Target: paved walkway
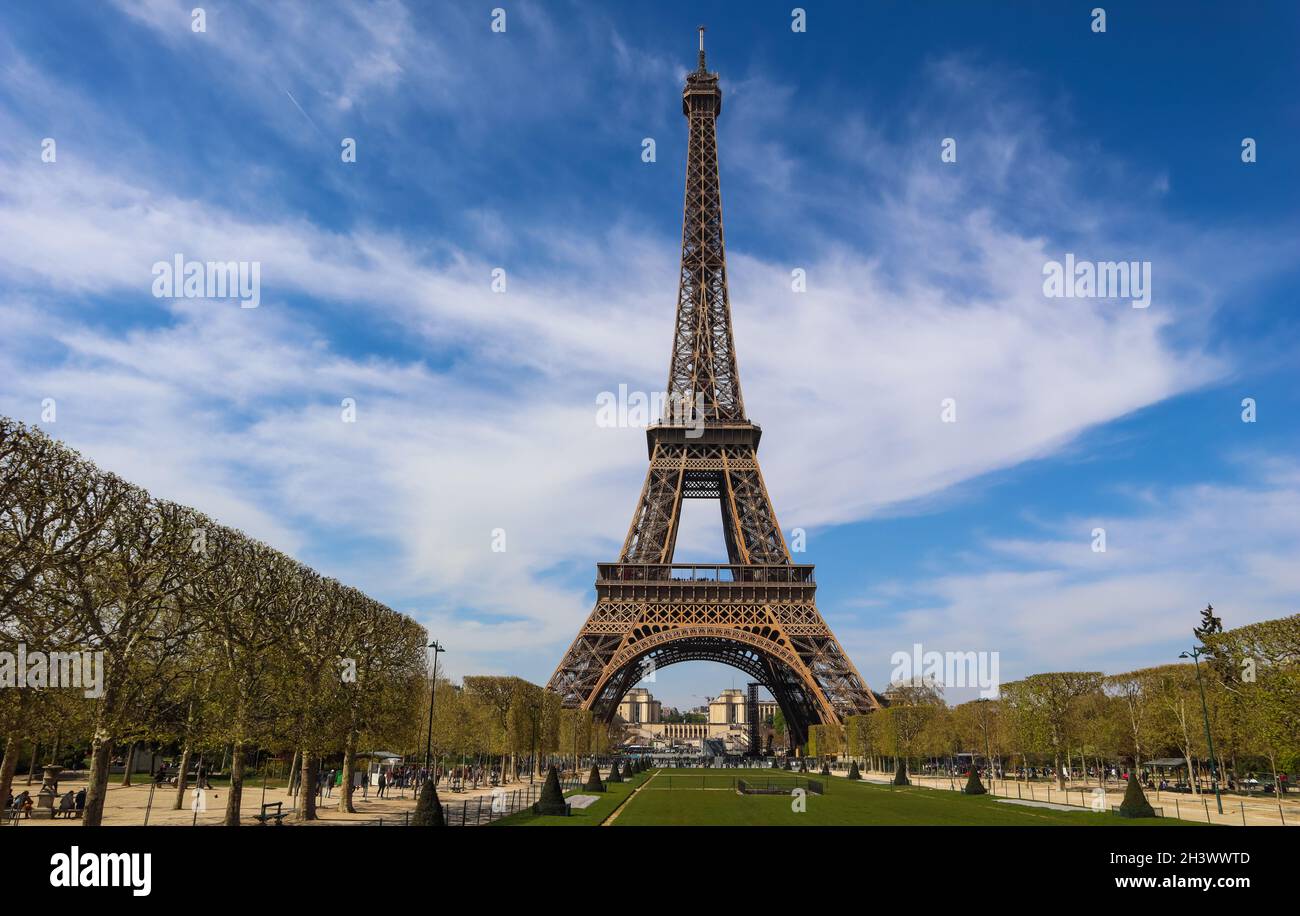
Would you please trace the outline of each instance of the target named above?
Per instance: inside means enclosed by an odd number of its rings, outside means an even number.
[[[1232,794],[1223,796],[1224,813],[1219,815],[1212,792],[1197,796],[1181,793],[1146,791],[1147,799],[1154,808],[1163,808],[1166,817],[1220,824],[1247,825],[1300,826],[1300,798],[1289,798],[1280,802],[1273,798],[1245,798]],[[1001,797],[1069,806],[1073,810],[1092,810],[1098,787],[1095,782],[1069,781],[1063,793],[1054,782],[1002,780],[985,783],[990,793]],[[912,784],[938,789],[959,791],[964,788],[966,777],[929,776],[908,773]],[[1105,788],[1105,811],[1120,805],[1126,785],[1108,782]],[[863,771],[864,779],[879,783],[892,782],[893,772]],[[836,770],[834,775],[844,775],[845,771]]]
[[[228,789],[220,785],[204,792],[198,812],[193,811],[194,799],[192,789],[187,791],[183,809],[174,811],[176,787],[158,786],[150,800],[151,785],[146,774],[141,774],[145,782],[126,787],[119,785],[120,776],[110,782],[102,824],[115,826],[144,825],[156,826],[220,825],[224,820]],[[300,821],[295,813],[285,822],[309,826],[341,826],[350,824],[403,823],[407,812],[414,810],[416,791],[391,789],[392,797],[378,798],[372,785],[367,798],[358,788],[352,797],[356,814],[339,812],[340,790],[336,787],[333,795],[318,802],[316,821]],[[261,782],[250,780],[245,783],[241,803],[241,818],[244,823],[257,826],[254,816],[260,813],[263,800],[268,803],[281,802],[283,811],[293,811],[295,800],[283,788],[267,787],[264,797]],[[526,789],[529,784],[526,778],[500,787],[484,786],[459,792],[450,792],[445,781],[438,795],[444,807],[466,803],[477,804],[480,797],[486,802],[496,790]],[[17,827],[64,827],[81,826],[81,820],[61,818],[53,819],[19,819]],[[85,787],[87,779],[83,776],[60,780],[60,793]],[[17,794],[28,788],[22,779],[17,779],[13,791]],[[40,784],[30,786],[34,796]]]

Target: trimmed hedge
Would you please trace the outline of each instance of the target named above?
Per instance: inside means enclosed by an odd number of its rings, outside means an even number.
[[[438,827],[446,825],[442,808],[432,779],[426,779],[420,791],[415,809],[410,821],[411,826],[434,826]]]
[[[1130,772],[1124,796],[1118,810],[1121,816],[1130,818],[1149,817],[1155,817],[1155,811],[1146,798],[1139,779],[1135,772]]]
[[[569,812],[568,804],[564,798],[556,767],[552,765],[548,770],[547,776],[538,802],[533,805],[533,813],[540,815],[550,815],[567,816]]]

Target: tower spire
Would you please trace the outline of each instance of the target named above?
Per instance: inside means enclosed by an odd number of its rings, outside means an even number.
[[[688,73],[682,96],[683,114],[688,118],[689,132],[677,315],[667,391],[670,403],[692,405],[708,424],[746,422],[738,375],[727,284],[716,132],[716,120],[723,104],[718,74],[707,70],[703,48],[704,26],[700,26],[699,70]]]

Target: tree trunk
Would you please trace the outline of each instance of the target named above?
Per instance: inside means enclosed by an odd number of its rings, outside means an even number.
[[[1200,795],[1197,776],[1192,766],[1194,766],[1189,748],[1185,748],[1185,760],[1187,764],[1190,784],[1193,796],[1196,797]]]
[[[317,772],[319,764],[317,756],[304,751],[302,756],[301,797],[302,802],[301,813],[302,820],[317,820],[316,807]]]
[[[27,774],[26,785],[30,786],[34,779],[39,748],[39,743],[33,742],[31,759],[29,763],[29,769]]]
[[[230,762],[230,783],[223,825],[231,827],[236,827],[241,825],[242,793],[245,771],[245,763],[244,742],[242,738],[235,740],[232,746],[233,751]]]
[[[187,741],[183,747],[177,778],[177,789],[173,807],[173,810],[181,810],[183,806],[185,793],[187,785],[187,776],[192,754],[191,744]]]
[[[120,784],[126,788],[132,785],[131,779],[137,742],[132,742],[129,746],[125,761],[124,774]]]
[[[354,758],[358,733],[354,729],[349,731],[345,744],[341,774],[342,779],[339,806],[339,811],[343,813],[356,813],[353,803],[352,792],[353,773],[355,764]]]
[[[6,739],[3,760],[0,764],[0,805],[3,805],[9,796],[21,748],[18,738],[11,735]]]
[[[1054,766],[1058,783],[1058,788],[1065,791],[1065,776],[1061,766],[1061,761],[1059,749],[1054,752]]]
[[[299,751],[295,749],[288,772],[288,782],[287,791],[290,796],[296,798],[299,788],[299,772],[298,768],[299,760]]]
[[[90,758],[90,767],[85,808],[83,818],[83,827],[97,827],[102,824],[103,814],[109,776],[109,769],[113,740],[101,732],[97,732],[93,740]]]

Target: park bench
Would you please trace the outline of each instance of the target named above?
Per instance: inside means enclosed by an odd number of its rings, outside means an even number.
[[[254,819],[258,821],[260,825],[265,826],[268,822],[272,822],[277,826],[281,825],[284,818],[288,816],[289,812],[282,812],[282,802],[275,802],[261,804],[261,814],[254,815]]]

